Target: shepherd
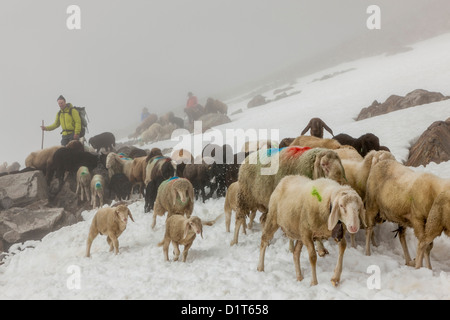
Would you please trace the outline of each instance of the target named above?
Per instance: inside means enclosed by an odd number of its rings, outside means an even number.
[[[61,95],[57,98],[57,102],[60,108],[56,116],[55,122],[51,125],[47,126],[41,125],[41,129],[44,131],[52,131],[61,126],[62,130],[62,136],[61,145],[65,146],[72,140],[79,140],[82,127],[81,119],[78,111],[74,107],[71,103],[67,103],[65,98]]]

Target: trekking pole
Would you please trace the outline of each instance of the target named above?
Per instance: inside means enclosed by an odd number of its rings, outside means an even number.
[[[42,130],[42,134],[41,147],[41,151],[43,149],[44,139],[44,130]],[[44,120],[42,120],[42,126],[44,126]]]

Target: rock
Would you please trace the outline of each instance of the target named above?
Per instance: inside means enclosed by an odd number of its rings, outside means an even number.
[[[362,109],[356,120],[357,121],[380,115],[399,110],[416,106],[450,99],[450,96],[445,96],[438,92],[430,92],[426,90],[421,89],[417,89],[407,94],[405,97],[403,97],[396,95],[391,95],[384,103],[380,103],[375,100],[371,106]]]
[[[0,177],[0,209],[8,209],[12,207],[23,207],[36,201],[48,198],[46,179],[41,171],[36,170],[28,172],[7,175]]]
[[[263,105],[267,103],[266,99],[265,97],[261,95],[257,95],[248,102],[247,107],[247,108],[251,108]]]
[[[437,121],[430,125],[419,138],[415,144],[411,147],[408,159],[404,165],[416,167],[421,165],[425,166],[431,162],[434,162],[438,164],[450,160],[450,118],[445,121]]]

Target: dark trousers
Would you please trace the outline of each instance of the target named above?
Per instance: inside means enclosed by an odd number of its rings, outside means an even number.
[[[62,135],[61,145],[64,146],[66,146],[72,139],[73,141],[74,134],[73,132],[67,135]]]

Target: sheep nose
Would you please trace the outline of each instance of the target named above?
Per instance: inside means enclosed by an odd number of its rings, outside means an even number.
[[[359,227],[357,226],[349,226],[349,232],[352,233],[356,233],[359,229]]]

